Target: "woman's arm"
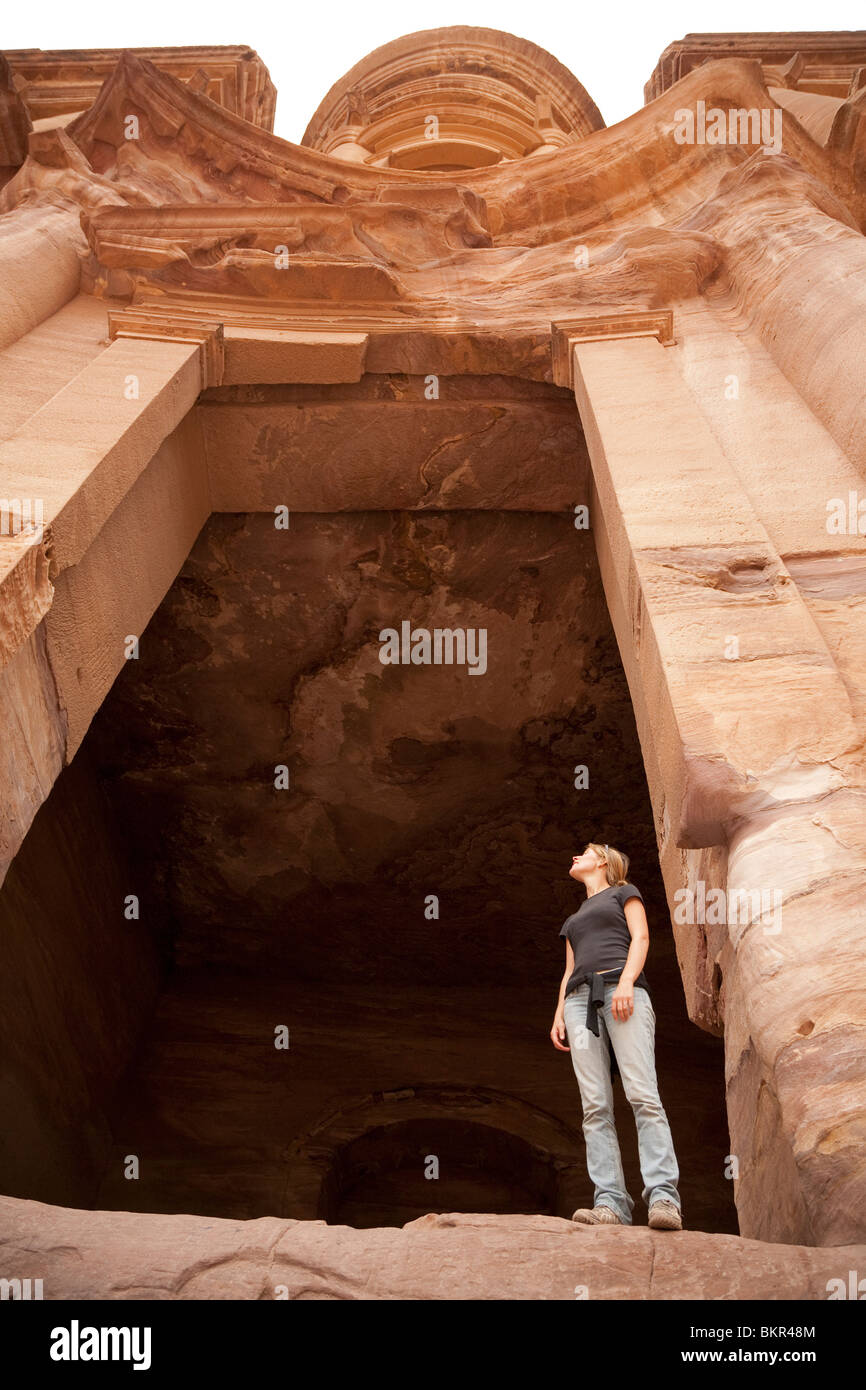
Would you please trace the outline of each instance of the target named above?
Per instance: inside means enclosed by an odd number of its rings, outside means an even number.
[[[612,1013],[615,1020],[624,1021],[631,1017],[634,1009],[634,982],[640,973],[646,960],[649,944],[648,924],[644,907],[639,899],[631,898],[624,905],[624,911],[631,939],[627,960],[611,1000]]]
[[[566,938],[566,966],[560,985],[557,1007],[550,1033],[551,1040],[557,1049],[563,1051],[569,1051],[564,1020],[564,999],[566,984],[574,970],[574,960],[573,951],[570,943]]]

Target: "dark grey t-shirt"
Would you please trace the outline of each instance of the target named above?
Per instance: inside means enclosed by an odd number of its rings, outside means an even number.
[[[612,885],[587,898],[577,911],[567,918],[559,934],[570,942],[574,955],[574,970],[567,983],[566,996],[576,987],[580,977],[597,971],[614,970],[625,965],[631,943],[631,937],[624,911],[624,904],[633,897],[643,902],[642,895],[633,884]],[[634,984],[649,991],[649,986],[642,969]]]

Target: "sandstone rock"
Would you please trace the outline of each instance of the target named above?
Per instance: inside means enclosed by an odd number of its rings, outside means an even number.
[[[46,1299],[147,1300],[157,1299],[442,1300],[616,1300],[826,1300],[829,1280],[848,1278],[849,1267],[863,1267],[866,1247],[850,1246],[826,1250],[787,1246],[691,1232],[662,1233],[641,1229],[582,1229],[568,1221],[533,1216],[429,1215],[398,1230],[359,1231],[317,1222],[283,1222],[267,1219],[241,1223],[184,1216],[144,1217],[122,1212],[80,1212],[0,1199],[3,1267],[7,1278],[28,1278],[38,1267]],[[135,1250],[135,1268],[130,1270],[130,1251]]]
[[[690,36],[663,54],[645,108],[608,130],[584,88],[548,54],[510,35],[464,27],[409,36],[374,52],[328,92],[299,147],[272,135],[273,89],[257,56],[244,49],[11,55],[2,76],[0,510],[39,498],[46,523],[38,535],[0,527],[0,853],[10,1006],[5,1094],[26,1099],[26,1124],[8,1139],[4,1184],[27,1196],[132,1205],[117,1160],[133,1132],[150,1163],[138,1194],[151,1216],[7,1207],[9,1221],[71,1232],[68,1244],[153,1238],[159,1266],[181,1231],[198,1242],[205,1218],[158,1215],[162,1205],[271,1216],[249,1227],[217,1224],[218,1255],[146,1274],[158,1290],[264,1291],[259,1228],[274,1252],[298,1242],[302,1293],[437,1296],[454,1285],[430,1252],[451,1241],[485,1296],[537,1297],[553,1284],[513,1260],[518,1234],[552,1257],[562,1287],[583,1268],[610,1293],[817,1297],[866,1232],[863,758],[865,707],[861,484],[866,449],[860,369],[866,284],[863,35]],[[686,1066],[679,1099],[693,1185],[708,1190],[704,1233],[580,1232],[557,1225],[576,1182],[573,1088],[537,1080],[535,998],[553,969],[554,866],[576,832],[613,835],[618,820],[636,853],[661,941],[662,1067]],[[500,1114],[503,1160],[486,1192],[508,1208],[504,1171],[514,1158],[511,1216],[436,1218],[399,1232],[285,1223],[281,1213],[418,1211],[398,1182],[404,1151],[452,1106],[475,1159],[493,1143],[472,1130],[484,1105]],[[280,1125],[272,1121],[278,1084],[254,1050],[238,1054],[243,1085],[201,1089],[221,1049],[274,1028],[231,972],[261,972],[261,995],[326,1019],[343,1047],[308,1051]],[[497,654],[486,682],[413,686],[401,667],[384,673],[370,639],[401,603],[411,621],[485,628]],[[92,726],[102,784],[85,779],[94,855],[90,937],[63,772]],[[678,112],[699,105],[766,113],[783,138],[772,154],[751,136],[715,143],[677,139]],[[778,894],[779,929],[756,913],[679,921],[682,893]],[[454,897],[453,935],[432,938],[408,915],[407,894],[426,877]],[[121,883],[108,829],[118,806],[138,853]],[[723,1032],[728,1134],[705,1111]],[[180,967],[145,1038],[159,949]],[[110,961],[143,989],[119,1030]],[[484,991],[505,988],[495,960],[520,996],[484,1027]],[[151,914],[141,935],[125,934],[120,902],[142,894]],[[575,812],[573,769],[591,742],[592,797]],[[378,1112],[397,1094],[429,1109],[390,1129]],[[399,1075],[384,1043],[404,1027],[415,1072]],[[273,769],[288,759],[296,780],[286,806],[274,799]],[[718,1233],[730,1214],[728,1167],[735,1181],[743,1240]],[[639,1272],[620,1277],[607,1246],[627,1242]],[[420,129],[432,95],[441,105],[441,140]],[[473,1162],[455,1183],[466,1207],[483,1164]],[[51,931],[66,896],[76,898],[67,938]],[[292,513],[291,553],[272,524],[277,507]],[[38,1151],[53,1128],[66,1137],[59,1162]],[[542,1091],[562,1132],[545,1148]],[[111,1268],[96,1289],[145,1288]],[[526,1190],[546,1215],[515,1220]],[[846,526],[830,528],[827,509],[842,497]],[[586,504],[594,543],[572,523]]]

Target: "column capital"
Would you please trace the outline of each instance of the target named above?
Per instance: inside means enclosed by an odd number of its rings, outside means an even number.
[[[198,343],[200,356],[202,390],[221,385],[224,373],[224,327],[221,321],[173,311],[168,313],[155,309],[132,306],[121,310],[108,310],[109,337],[112,341],[121,338]]]
[[[551,321],[551,345],[553,378],[556,385],[574,388],[573,348],[575,343],[611,339],[654,337],[665,347],[675,343],[673,328],[673,310],[669,308],[650,310],[617,311],[606,314],[591,313],[578,317]]]

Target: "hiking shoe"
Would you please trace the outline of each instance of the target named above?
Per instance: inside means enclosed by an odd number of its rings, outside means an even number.
[[[591,1209],[579,1209],[574,1212],[572,1220],[577,1223],[590,1225],[605,1224],[624,1224],[618,1214],[610,1208],[604,1205],[598,1205]]]
[[[650,1228],[658,1230],[683,1230],[681,1211],[677,1205],[668,1199],[661,1199],[652,1203],[649,1209],[648,1224]]]

